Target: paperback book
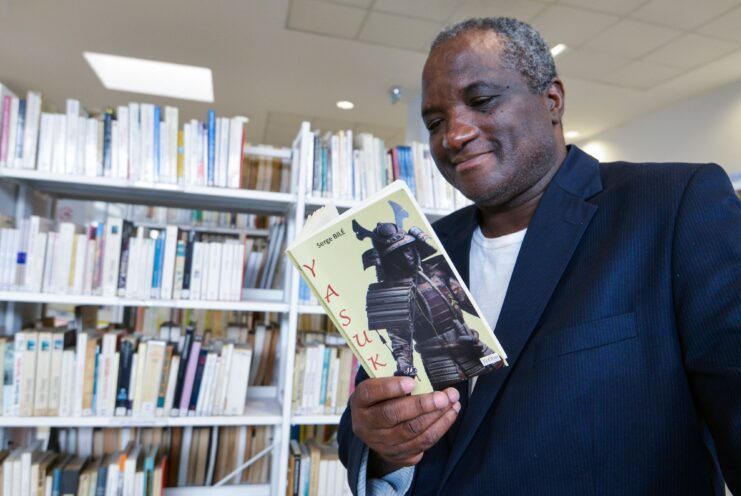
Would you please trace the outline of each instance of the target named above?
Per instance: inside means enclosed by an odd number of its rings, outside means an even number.
[[[506,365],[506,355],[426,218],[404,182],[396,181],[368,200],[340,215],[332,204],[320,209],[309,218],[294,244],[286,252],[299,271],[370,377],[407,376],[416,378],[417,385],[412,394],[419,394],[441,389]]]

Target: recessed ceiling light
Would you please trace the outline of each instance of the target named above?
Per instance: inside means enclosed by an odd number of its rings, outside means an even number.
[[[348,101],[338,101],[336,104],[337,107],[344,110],[349,110],[354,108],[354,104],[352,102]]]
[[[565,132],[565,137],[571,139],[578,138],[580,134],[578,131],[572,130],[570,131]]]
[[[105,54],[90,52],[83,52],[84,56],[106,89],[177,98],[206,102],[214,102],[212,76],[212,71],[208,68]]]
[[[558,44],[556,45],[550,49],[551,54],[554,58],[566,50],[567,46],[564,44]]]

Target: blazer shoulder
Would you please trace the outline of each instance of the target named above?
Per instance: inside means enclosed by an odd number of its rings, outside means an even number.
[[[476,206],[472,204],[455,211],[432,223],[432,227],[438,236],[443,236],[447,233],[459,230],[461,226],[470,224],[475,213]]]

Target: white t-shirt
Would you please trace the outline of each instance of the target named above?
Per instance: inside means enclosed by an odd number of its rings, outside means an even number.
[[[470,292],[477,303],[482,313],[482,317],[487,321],[493,330],[496,326],[519,252],[526,233],[527,229],[499,237],[485,238],[479,226],[473,234],[469,257],[469,268]],[[469,395],[473,391],[477,377],[473,377],[469,382]]]

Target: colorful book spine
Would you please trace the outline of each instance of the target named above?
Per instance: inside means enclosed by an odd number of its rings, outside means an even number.
[[[14,165],[20,163],[23,158],[23,150],[25,126],[27,102],[26,99],[20,99],[19,102],[18,109],[17,130],[15,138],[16,143],[13,146],[14,151],[13,155],[14,161]]]
[[[154,180],[159,181],[161,176],[160,145],[160,115],[161,111],[159,106],[154,106],[154,111],[153,128],[154,132],[153,136],[154,164]]]
[[[110,177],[112,168],[112,133],[113,113],[113,109],[106,109],[103,118],[103,157],[102,161],[103,169],[103,173],[106,177]]]
[[[216,129],[216,119],[214,110],[208,110],[207,136],[208,142],[208,147],[207,178],[207,186],[214,186],[215,176],[215,151]]]
[[[2,102],[2,128],[0,128],[0,163],[7,164],[9,134],[10,128],[10,113],[12,102],[12,97],[9,95],[4,95]]]

